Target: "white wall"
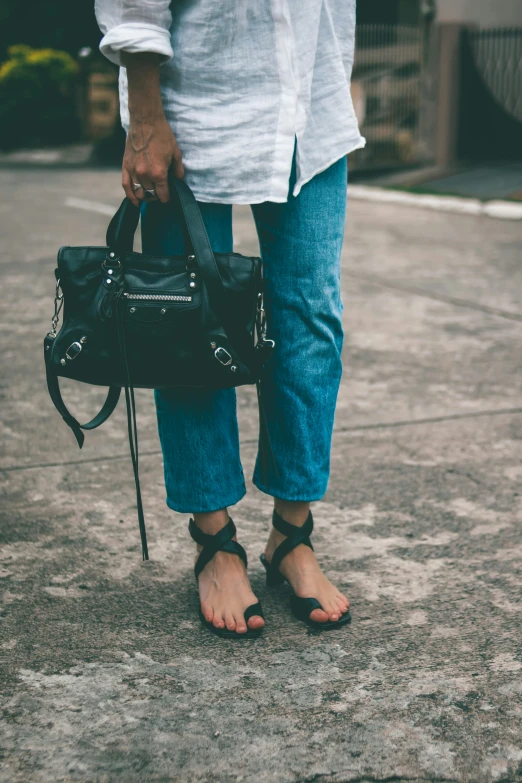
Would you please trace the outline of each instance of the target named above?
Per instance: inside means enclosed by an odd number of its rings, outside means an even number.
[[[440,22],[471,22],[486,27],[496,27],[513,26],[522,27],[522,0],[437,0],[437,17]]]

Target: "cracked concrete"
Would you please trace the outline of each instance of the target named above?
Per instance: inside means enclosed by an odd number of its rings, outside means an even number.
[[[522,781],[521,522],[522,437],[521,360],[522,225],[473,217],[441,214],[388,205],[350,204],[344,259],[344,292],[347,335],[329,493],[315,508],[314,544],[328,574],[352,597],[352,626],[322,635],[307,629],[288,613],[288,591],[267,592],[258,559],[268,527],[270,501],[252,488],[233,514],[248,555],[253,586],[264,605],[268,626],[261,641],[237,644],[212,637],[199,623],[187,519],[166,509],[153,405],[148,391],[138,395],[142,475],[152,560],[141,563],[123,408],[78,451],[46,396],[40,344],[51,314],[54,259],[58,244],[103,242],[105,217],[62,206],[74,195],[117,205],[120,195],[116,171],[0,171],[2,242],[0,253],[3,297],[2,340],[0,620],[0,783],[168,783],[381,783],[514,783]],[[255,454],[255,400],[251,390],[242,389],[239,401],[244,466],[251,473]],[[68,383],[66,397],[78,415],[88,416],[100,400],[100,393]],[[238,209],[235,232],[240,252],[256,251],[249,211]]]

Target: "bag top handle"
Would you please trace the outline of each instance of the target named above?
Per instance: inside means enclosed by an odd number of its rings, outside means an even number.
[[[205,284],[210,300],[217,309],[222,309],[218,306],[223,300],[224,287],[221,277],[208,237],[200,210],[193,193],[187,184],[174,176],[173,171],[169,170],[168,180],[171,199],[175,197],[180,207],[183,227]],[[139,221],[140,211],[129,199],[125,198],[109,224],[106,237],[107,246],[119,255],[132,252],[134,237]]]

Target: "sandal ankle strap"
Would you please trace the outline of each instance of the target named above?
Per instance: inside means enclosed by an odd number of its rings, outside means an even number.
[[[275,550],[271,559],[271,567],[278,570],[282,559],[301,543],[313,550],[313,547],[309,537],[313,530],[313,519],[311,511],[302,526],[293,525],[285,520],[274,510],[272,520],[273,527],[279,532],[287,537]]]
[[[242,560],[246,568],[247,566],[247,556],[243,547],[236,541],[232,540],[237,531],[233,521],[230,517],[227,524],[215,534],[207,534],[200,530],[193,519],[189,519],[189,532],[192,538],[195,542],[203,547],[195,563],[194,570],[196,581],[203,569],[219,550],[229,553],[238,555]]]
[[[303,534],[307,537],[309,537],[313,530],[313,519],[311,511],[309,513],[307,518],[302,526],[298,526],[290,523],[285,520],[279,515],[275,509],[274,509],[272,517],[272,525],[279,532],[289,538],[293,537],[298,532]]]
[[[202,546],[212,545],[225,542],[236,534],[236,528],[233,521],[229,516],[228,523],[215,534],[209,534],[205,533],[198,527],[193,519],[189,519],[189,534],[196,543]]]

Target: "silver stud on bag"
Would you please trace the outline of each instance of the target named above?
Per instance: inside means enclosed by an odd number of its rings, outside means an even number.
[[[80,342],[81,344],[85,344],[87,342],[87,338],[88,337],[85,336],[81,337]]]
[[[195,277],[196,279],[196,274],[197,273],[194,272],[190,273],[190,277],[194,279]]]
[[[60,361],[61,364],[64,365],[66,364],[66,361],[63,357]]]
[[[136,312],[136,308],[135,307],[131,307],[129,311],[132,314]]]
[[[194,282],[190,282],[189,285],[189,287],[193,289],[194,288],[196,287],[196,283]]]
[[[110,252],[109,255],[110,258],[114,258],[115,257],[115,253],[114,252]]]
[[[112,269],[108,269],[108,274],[111,275],[113,274],[113,270]]]
[[[194,256],[196,255],[189,255],[188,257],[188,261],[194,261],[196,257]]]
[[[217,345],[215,342],[211,342],[210,345],[210,347],[212,350],[216,349]]]
[[[231,365],[230,369],[232,373],[233,372],[236,372],[238,368],[236,365]]]
[[[106,284],[109,285],[112,283],[112,280],[109,278],[106,279]]]
[[[162,314],[160,315],[165,315],[167,313],[167,309],[166,308],[162,308],[160,312]]]

